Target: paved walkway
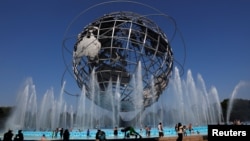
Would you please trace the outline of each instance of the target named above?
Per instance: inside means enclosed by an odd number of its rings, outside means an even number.
[[[173,136],[175,137],[167,137],[157,138],[159,137],[143,138],[139,139],[139,138],[136,139],[132,137],[132,138],[127,139],[121,138],[109,138],[106,140],[111,141],[176,141],[177,136]],[[185,136],[183,137],[183,141],[207,141],[207,136],[199,135],[194,135],[192,136]],[[70,139],[70,141],[95,141],[95,139],[93,138],[87,138],[89,139],[85,138],[87,139]],[[25,138],[25,141],[40,141],[40,139],[29,139]],[[48,137],[47,141],[52,141],[50,140],[57,141],[62,141],[59,139],[49,139]]]

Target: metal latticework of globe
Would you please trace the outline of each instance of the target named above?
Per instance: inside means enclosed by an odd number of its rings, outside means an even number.
[[[100,106],[111,111],[114,106],[119,107],[118,111],[132,111],[137,109],[144,109],[157,101],[164,90],[167,87],[169,79],[173,66],[173,52],[166,36],[158,26],[154,22],[147,18],[136,13],[123,11],[107,14],[97,19],[88,25],[84,27],[84,29],[78,36],[77,41],[74,46],[73,57],[73,72],[79,88],[86,87],[86,96]],[[114,98],[116,102],[112,102]]]

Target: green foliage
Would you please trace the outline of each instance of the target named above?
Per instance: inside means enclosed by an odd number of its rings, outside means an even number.
[[[0,107],[0,116],[1,114],[0,119],[10,115],[12,108],[13,107]]]
[[[0,129],[3,129],[4,123],[5,123],[7,118],[10,116],[12,109],[12,107],[0,107]]]
[[[229,121],[239,120],[243,122],[247,121],[248,123],[250,120],[250,100],[242,99],[234,99],[233,104],[232,112],[231,112]],[[224,119],[226,119],[227,109],[229,103],[229,99],[225,99],[225,100],[221,102],[222,112],[223,110],[223,115]]]

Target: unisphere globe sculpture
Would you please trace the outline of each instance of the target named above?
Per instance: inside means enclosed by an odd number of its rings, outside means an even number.
[[[154,22],[147,18],[136,13],[124,11],[122,12],[114,12],[103,16],[97,19],[85,27],[83,31],[78,36],[77,41],[74,46],[73,57],[73,72],[79,88],[85,87],[87,97],[98,105],[109,110],[114,110],[110,107],[120,107],[116,110],[119,112],[126,112],[138,109],[142,110],[151,105],[158,100],[164,89],[167,87],[170,75],[173,68],[173,52],[166,36],[158,26]],[[115,99],[117,102],[111,102],[111,99]]]

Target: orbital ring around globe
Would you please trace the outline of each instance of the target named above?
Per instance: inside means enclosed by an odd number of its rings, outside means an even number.
[[[170,79],[175,60],[173,51],[170,42],[174,37],[176,33],[176,25],[174,20],[169,16],[150,6],[140,3],[132,1],[109,1],[94,5],[80,13],[70,24],[65,33],[62,50],[64,62],[66,66],[64,74],[68,72],[75,81],[77,86],[81,89],[85,89],[86,93],[86,97],[102,108],[112,111],[118,112],[141,111],[155,103],[166,88]],[[142,13],[129,10],[113,10],[109,12],[102,12],[98,7],[114,3],[118,4],[122,3],[131,4],[138,6],[142,6],[152,10],[157,13]],[[165,20],[169,20],[173,26],[171,40],[168,39],[166,33],[150,17],[161,17]],[[98,11],[96,15],[90,12],[96,9]],[[65,93],[72,95],[71,93],[65,90]],[[82,21],[77,25],[76,20]],[[75,29],[75,27],[80,28],[82,29]],[[69,57],[65,58],[67,54]]]

